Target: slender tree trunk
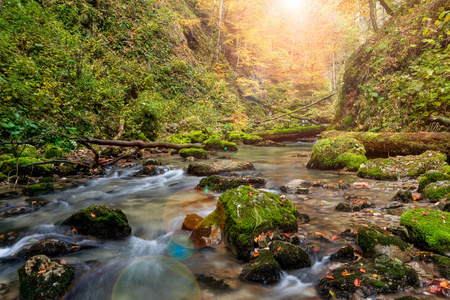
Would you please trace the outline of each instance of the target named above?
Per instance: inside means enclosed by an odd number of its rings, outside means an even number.
[[[377,20],[376,4],[377,3],[373,1],[375,0],[368,0],[369,2],[370,18],[372,25],[374,31],[376,32],[378,31]]]
[[[222,24],[223,8],[224,0],[220,0],[219,6],[219,10],[218,29],[218,37],[216,49],[216,63],[218,63],[219,59],[219,54],[221,50],[221,30]]]
[[[379,1],[381,5],[385,10],[388,15],[393,16],[393,12],[391,8],[389,6],[385,1],[386,0],[377,0]]]
[[[335,60],[335,56],[333,52],[332,55],[332,78],[333,88],[332,92],[336,91],[336,73]]]

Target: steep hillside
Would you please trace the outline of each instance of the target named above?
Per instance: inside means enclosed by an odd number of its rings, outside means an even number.
[[[429,115],[450,116],[450,7],[448,0],[423,0],[419,1],[409,1],[409,6],[405,7],[400,11],[376,34],[358,49],[348,60],[344,77],[344,84],[341,92],[336,115],[331,127],[338,130],[386,131],[448,130],[447,126],[429,128]],[[420,2],[413,6],[411,2]]]
[[[233,80],[226,62],[210,68],[214,46],[212,29],[201,17],[203,12],[195,7],[195,1],[126,0],[5,0],[0,16],[0,133],[2,138],[28,137],[52,130],[110,138],[116,135],[121,125],[125,126],[123,133],[128,138],[154,139],[168,123],[184,120],[183,124],[207,126],[226,116],[245,109],[238,102],[237,90],[233,88]]]

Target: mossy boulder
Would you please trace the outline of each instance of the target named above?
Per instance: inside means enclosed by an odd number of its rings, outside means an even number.
[[[215,138],[211,138],[203,142],[203,145],[204,149],[208,150],[225,151],[237,151],[238,149],[236,143],[231,142],[222,140]]]
[[[233,160],[222,160],[214,162],[193,162],[189,164],[187,170],[187,174],[198,176],[208,176],[222,173],[235,171],[250,170],[254,169],[254,167],[251,163],[245,162],[240,162]]]
[[[441,276],[445,278],[450,278],[450,257],[443,256],[438,254],[428,253],[420,253],[416,258],[417,260],[422,261],[428,264],[432,264],[434,268],[435,271]]]
[[[207,151],[203,149],[193,148],[183,148],[185,149],[181,149],[178,153],[182,158],[193,157],[197,159],[207,159],[208,157]]]
[[[384,254],[388,256],[393,259],[398,259],[404,262],[408,262],[411,261],[411,246],[400,238],[377,226],[370,226],[366,227],[362,227],[358,229],[357,241],[363,252],[364,257],[371,257],[377,254]]]
[[[52,145],[48,145],[44,150],[44,154],[43,152],[45,158],[49,159],[57,157],[61,157],[63,154],[63,150],[60,148],[56,146]]]
[[[445,180],[447,181],[441,181],[433,182],[429,184],[423,189],[422,193],[422,197],[433,201],[438,201],[441,199],[450,199],[450,180]]]
[[[166,139],[166,143],[167,142],[178,144],[192,143],[190,142],[192,142],[190,138],[186,135],[184,134],[175,134],[170,136]]]
[[[449,174],[445,172],[434,170],[430,170],[432,171],[428,171],[420,178],[419,183],[418,192],[422,192],[423,189],[428,185],[433,182],[440,181],[450,180],[450,174]]]
[[[256,144],[262,141],[264,139],[255,134],[248,134],[241,131],[231,131],[226,134],[227,141],[228,140],[237,144],[255,145]]]
[[[22,193],[25,195],[30,196],[36,196],[50,193],[54,191],[54,188],[52,184],[46,183],[40,183],[38,184],[34,184],[28,187],[22,189]]]
[[[32,176],[38,177],[43,176],[48,176],[52,175],[54,169],[51,164],[39,165],[29,166],[29,164],[38,163],[43,161],[37,158],[23,157],[18,157],[20,158],[15,158],[1,162],[0,167],[0,172],[6,174],[10,174]],[[19,174],[15,174],[16,166],[18,166],[18,170]]]
[[[330,256],[330,260],[332,261],[347,262],[352,262],[357,258],[355,255],[355,250],[351,245],[347,245],[347,246],[342,247],[337,251]]]
[[[450,256],[450,213],[431,209],[420,208],[422,209],[411,209],[402,214],[400,220],[400,225],[405,226],[409,233],[410,240],[415,246],[426,250],[430,250],[443,255]]]
[[[61,299],[72,282],[74,278],[74,271],[72,267],[64,263],[61,263],[44,255],[38,255],[31,258],[22,266],[18,269],[19,281],[20,299],[28,300]]]
[[[397,201],[405,203],[412,202],[413,200],[413,196],[411,191],[409,190],[398,190],[397,192],[391,200],[393,201]]]
[[[16,149],[15,147],[12,151],[14,157],[22,157],[37,158],[39,157],[39,153],[38,150],[32,145],[27,144],[23,145],[18,145]]]
[[[302,249],[288,242],[276,240],[270,243],[269,248],[274,254],[275,259],[283,270],[299,269],[302,268],[311,267],[311,260],[308,254]]]
[[[276,194],[246,186],[242,186],[225,192],[218,198],[218,204],[222,205],[225,213],[225,225],[223,230],[223,234],[228,247],[237,258],[246,261],[250,260],[250,253],[254,248],[254,238],[263,232],[278,231],[290,233],[297,232],[298,228],[297,220],[298,212],[289,200]]]
[[[327,129],[327,125],[315,125],[311,126],[301,126],[299,127],[269,130],[270,131],[255,133],[259,136],[266,140],[280,141],[293,140],[297,140],[300,138],[313,137],[319,134]]]
[[[206,217],[196,226],[191,234],[190,238],[193,243],[195,248],[198,249],[213,245],[219,243],[222,239],[222,234],[225,224],[225,213],[224,208],[221,201],[217,201],[216,208],[213,212]]]
[[[217,192],[221,192],[241,186],[241,185],[252,186],[256,188],[260,188],[264,187],[265,183],[265,179],[258,177],[249,176],[239,177],[233,177],[216,175],[212,175],[202,179],[198,185],[199,187]]]
[[[385,255],[377,255],[371,260],[365,260],[356,262],[349,266],[345,266],[334,270],[328,275],[319,280],[319,295],[325,299],[335,298],[340,299],[350,299],[353,294],[358,291],[364,297],[368,297],[378,293],[392,293],[402,291],[410,287],[419,287],[419,281],[418,276],[414,269],[398,260],[394,260]]]
[[[428,170],[432,169],[437,170],[442,169],[446,164],[446,155],[436,151],[427,151],[419,155],[397,156],[384,159],[375,159],[367,162],[358,169],[358,177],[382,180],[415,179]]]
[[[259,282],[269,284],[274,283],[280,280],[281,276],[281,269],[279,263],[275,260],[273,255],[270,250],[263,250],[252,258],[248,264],[244,266],[243,270],[240,276],[241,279],[246,280]]]
[[[202,142],[208,139],[208,134],[203,132],[199,130],[195,130],[197,131],[191,131],[188,135],[192,143],[204,143]]]
[[[101,238],[120,238],[128,236],[131,234],[132,230],[128,223],[127,217],[125,215],[120,209],[112,209],[106,205],[91,205],[85,209],[78,211],[62,222],[62,225],[73,227],[77,233],[84,235],[90,235]]]
[[[367,159],[365,156],[365,150],[362,144],[355,139],[349,137],[341,136],[339,137],[333,137],[321,139],[315,144],[311,153],[310,159],[307,164],[307,168],[322,169],[332,169],[330,170],[345,168],[355,172]]]
[[[149,158],[151,159],[147,159],[143,164],[144,167],[149,166],[158,166],[163,164],[159,161],[160,160],[154,158]]]

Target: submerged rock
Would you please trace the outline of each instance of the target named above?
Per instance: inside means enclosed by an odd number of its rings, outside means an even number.
[[[272,251],[268,250],[264,250],[259,253],[254,255],[251,260],[248,264],[244,266],[243,270],[240,276],[241,279],[265,283],[268,284],[274,283],[280,280],[281,276],[281,269],[279,264],[274,258]]]
[[[74,278],[74,271],[72,267],[66,265],[64,261],[59,262],[55,260],[51,259],[44,255],[38,255],[31,258],[22,266],[18,269],[19,279],[20,298],[26,300],[55,299],[60,299],[72,282]]]
[[[222,160],[215,162],[193,162],[188,165],[187,174],[198,176],[208,176],[221,173],[235,171],[246,170],[250,170],[254,169],[253,164],[246,162],[239,162],[231,159],[229,160]]]
[[[365,298],[377,293],[392,293],[402,291],[410,287],[419,287],[419,280],[417,274],[411,267],[397,260],[390,259],[387,255],[377,255],[371,260],[358,261],[349,266],[341,267],[335,270],[329,275],[319,280],[319,293],[323,298],[328,299],[335,297],[339,299],[350,299],[353,294],[357,292]]]
[[[271,242],[269,248],[274,254],[275,259],[283,270],[300,269],[300,268],[311,267],[311,260],[308,254],[302,249],[288,242],[280,241],[276,240]]]
[[[133,175],[134,177],[147,176],[154,176],[163,174],[170,170],[170,168],[169,167],[153,165],[146,165],[148,166],[143,166],[143,169],[137,172]]]
[[[402,214],[400,218],[400,224],[406,227],[409,233],[410,242],[414,244],[415,246],[425,250],[430,250],[443,255],[450,256],[450,213],[431,209],[411,209]]]
[[[242,185],[252,186],[256,188],[260,188],[264,187],[265,183],[265,179],[258,177],[250,176],[234,177],[215,175],[210,176],[202,179],[198,185],[198,187],[207,188],[213,191],[222,192],[234,188],[236,188]]]
[[[294,194],[307,194],[309,193],[309,189],[308,189],[311,185],[311,183],[301,179],[295,179],[280,187],[281,192],[285,193]]]
[[[314,146],[313,150],[312,150],[310,159],[307,164],[308,168],[331,170],[345,168],[352,171],[357,171],[361,164],[365,162],[367,159],[365,155],[366,151],[363,145],[355,139],[349,137],[341,136],[339,137],[331,137],[319,140]]]
[[[364,257],[371,257],[377,254],[384,254],[388,256],[393,259],[398,259],[404,262],[408,262],[411,261],[411,246],[399,237],[388,232],[377,226],[360,227],[357,236],[357,241],[363,252]]]
[[[271,140],[265,140],[257,143],[256,146],[261,147],[285,147],[286,145],[282,143],[273,141]]]
[[[85,209],[78,211],[62,222],[62,225],[71,226],[78,233],[84,235],[90,235],[101,238],[120,238],[128,236],[131,234],[132,230],[128,223],[127,217],[125,215],[120,209],[112,209],[105,205],[91,205]]]

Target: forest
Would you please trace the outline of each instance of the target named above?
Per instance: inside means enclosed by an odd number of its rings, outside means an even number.
[[[444,0],[19,0],[0,0],[0,299],[438,299],[450,298],[450,122],[450,2]]]

